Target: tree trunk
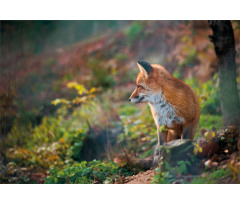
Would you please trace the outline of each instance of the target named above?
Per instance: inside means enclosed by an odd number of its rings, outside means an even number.
[[[235,57],[236,53],[235,48],[235,44],[233,30],[231,23],[231,21],[209,21],[209,24],[213,31],[213,35],[209,37],[210,41],[214,43],[215,51],[218,58],[219,76],[219,84],[220,92],[221,108],[223,116],[223,123],[225,126],[234,125],[239,131],[240,127],[240,105],[238,92],[236,78],[236,68]]]

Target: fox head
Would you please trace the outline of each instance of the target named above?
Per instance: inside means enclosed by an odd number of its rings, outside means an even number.
[[[156,103],[159,97],[158,96],[160,89],[158,82],[159,84],[159,72],[157,68],[146,62],[142,61],[138,61],[137,64],[140,70],[136,80],[136,88],[131,95],[129,99],[129,101],[133,102],[134,103],[148,102],[152,103]]]

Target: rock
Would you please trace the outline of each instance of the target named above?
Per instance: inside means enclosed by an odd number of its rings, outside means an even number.
[[[162,148],[161,155],[163,157],[164,161],[166,161],[171,165],[175,166],[176,165],[178,161],[186,161],[190,159],[191,155],[193,155],[193,152],[194,146],[190,140],[186,140],[178,139],[179,140],[174,140],[170,142],[169,142]]]
[[[204,165],[209,168],[212,167],[217,167],[218,166],[218,162],[213,162],[209,159],[210,160],[205,161]]]
[[[203,164],[207,167],[210,167],[211,161],[212,160],[208,160]]]
[[[163,146],[160,146],[160,148],[157,147],[155,148],[154,159],[153,165],[156,166],[156,163],[159,163],[159,160],[162,159],[162,161],[167,162],[172,166],[176,166],[179,161],[188,161],[193,154],[194,144],[193,146],[192,140],[191,142],[188,138],[187,140],[177,139],[178,140],[174,140],[167,143]]]
[[[184,140],[180,139],[174,140],[167,143],[163,146],[156,146],[154,152],[153,167],[158,167],[160,160],[164,164],[170,165],[172,167],[178,166],[178,161],[193,161],[193,160],[197,161],[201,159],[208,159],[213,157],[214,155],[219,154],[223,155],[228,155],[234,152],[238,149],[238,138],[240,145],[240,140],[236,128],[230,126],[225,128],[218,131],[205,131],[205,137],[199,138],[193,142],[188,139]],[[217,167],[219,164],[213,160],[213,162],[206,162],[205,166]],[[190,166],[192,172],[195,172],[198,167],[196,163],[192,162]],[[164,168],[163,165],[161,165],[161,168]],[[194,148],[195,150],[195,155],[194,152]]]
[[[144,158],[146,159],[142,159],[137,162],[137,166],[140,166],[138,167],[144,170],[148,170],[151,169],[153,161],[153,160],[149,158]]]

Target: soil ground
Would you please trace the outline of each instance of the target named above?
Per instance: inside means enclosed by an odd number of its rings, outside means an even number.
[[[156,173],[155,170],[148,170],[144,172],[140,172],[139,174],[128,177],[125,178],[125,184],[150,184],[152,180]]]

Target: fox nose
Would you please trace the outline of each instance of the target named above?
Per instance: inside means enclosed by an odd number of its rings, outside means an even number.
[[[131,101],[131,98],[129,98],[129,101]]]

